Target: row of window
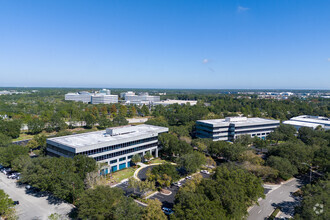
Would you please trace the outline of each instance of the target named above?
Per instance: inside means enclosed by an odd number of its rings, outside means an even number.
[[[104,147],[87,151],[81,152],[77,154],[81,154],[86,155],[91,155],[100,153],[114,150],[127,147],[136,145],[141,144],[147,142],[153,141],[158,139],[157,135],[156,137],[153,137],[139,140],[123,143],[111,146]]]
[[[71,156],[69,157],[74,157],[75,155],[75,154],[71,152],[58,147],[54,146],[50,144],[47,144],[47,149],[51,149],[64,155]]]
[[[121,151],[100,156],[93,158],[97,161],[105,160],[111,158],[130,153],[142,150],[157,146],[157,143],[152,143],[154,144],[150,144],[134,148]],[[127,157],[130,159],[131,157],[132,156]],[[110,162],[111,164],[111,161]]]

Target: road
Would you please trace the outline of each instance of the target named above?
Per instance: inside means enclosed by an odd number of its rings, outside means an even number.
[[[32,220],[38,219],[42,220],[47,219],[49,215],[53,213],[57,213],[62,215],[66,215],[71,212],[72,208],[72,204],[65,203],[49,196],[41,193],[35,194],[28,194],[26,191],[24,186],[19,186],[16,184],[16,180],[8,179],[6,175],[0,172],[0,189],[2,189],[15,201],[19,201],[19,205],[15,206],[19,219],[28,220],[34,219]]]
[[[266,198],[259,201],[259,206],[257,205],[253,206],[249,211],[248,220],[263,220],[270,216],[270,214],[274,211],[276,207],[281,207],[282,213],[280,217],[284,217],[288,218],[293,215],[295,206],[300,202],[292,196],[292,193],[298,190],[303,184],[301,180],[295,178],[271,190],[266,194]]]

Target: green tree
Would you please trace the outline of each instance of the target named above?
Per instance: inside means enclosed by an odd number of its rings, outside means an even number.
[[[27,124],[29,132],[29,133],[33,134],[37,134],[41,132],[42,132],[43,128],[44,130],[45,125],[44,121],[43,121],[40,119],[36,117],[34,119],[33,117],[30,121],[29,120]]]
[[[127,107],[124,105],[120,105],[119,114],[120,115],[124,117],[128,116],[127,115]]]
[[[136,106],[132,106],[129,111],[129,116],[131,117],[135,117],[137,115],[137,111],[135,107]]]
[[[141,162],[141,156],[139,154],[136,154],[132,157],[131,162],[134,164],[138,164],[136,163]]]
[[[1,133],[0,134],[0,147],[5,147],[9,145],[12,141],[12,139],[6,135],[5,135]]]
[[[94,126],[97,121],[96,117],[92,114],[88,112],[87,112],[85,116],[86,127],[88,128],[92,128]]]
[[[115,117],[117,113],[117,109],[115,104],[112,104],[111,107],[110,112],[113,117]]]
[[[12,168],[13,170],[21,172],[29,166],[32,162],[32,160],[30,156],[28,155],[20,155],[11,162]]]
[[[28,155],[28,148],[18,145],[9,145],[8,147],[4,148],[0,148],[0,164],[2,164],[4,166],[12,166],[12,162],[13,160],[21,155]]]
[[[184,170],[188,173],[193,173],[197,171],[201,166],[206,164],[206,158],[203,153],[198,152],[194,151],[196,152],[189,153],[182,156],[177,159],[177,164]]]
[[[157,199],[153,200],[149,200],[148,202],[148,206],[144,209],[144,212],[142,216],[142,219],[147,220],[167,220],[167,218],[163,211],[162,212],[161,206],[162,208],[162,203]]]
[[[1,189],[0,190],[0,216],[7,217],[10,212],[10,210],[11,210],[13,206],[14,208],[14,203],[12,199],[10,199],[8,195]]]
[[[150,114],[149,109],[146,105],[143,105],[141,109],[141,114],[142,112],[143,116],[148,116]]]
[[[112,126],[112,121],[111,121],[108,119],[107,118],[105,115],[101,115],[103,116],[99,117],[98,122],[99,126],[97,126],[101,129],[104,129]]]
[[[283,179],[284,180],[286,180],[290,178],[294,175],[298,173],[298,171],[296,167],[290,163],[290,161],[286,158],[279,157],[275,156],[270,156],[267,160],[267,165],[278,170],[279,172],[279,177]]]
[[[128,123],[128,122],[125,117],[121,116],[123,115],[119,115],[113,118],[113,124],[116,126],[120,126],[129,124]]]
[[[153,156],[152,155],[149,151],[144,155],[144,158],[149,161]]]
[[[141,219],[141,210],[135,202],[130,198],[125,197],[122,190],[118,188],[112,188],[108,186],[98,186],[94,189],[89,189],[83,192],[77,204],[78,213],[78,217],[82,219]]]

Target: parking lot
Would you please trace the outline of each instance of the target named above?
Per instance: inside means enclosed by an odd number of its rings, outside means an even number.
[[[154,195],[148,198],[151,199],[157,199],[161,201],[162,202],[162,206],[165,207],[169,208],[173,208],[175,197],[178,191],[179,191],[179,187],[177,186],[172,185],[171,187],[167,188],[168,190],[172,192],[170,195],[165,195],[159,192]],[[210,178],[210,174],[206,174],[202,173],[200,174],[204,177],[202,178]],[[187,179],[185,179],[179,182],[183,185],[186,183]]]
[[[8,179],[4,173],[0,173],[0,189],[2,189],[15,201],[19,201],[19,205],[15,206],[19,219],[27,220],[34,219],[47,219],[49,215],[53,213],[57,213],[62,215],[66,215],[71,212],[73,207],[72,205],[59,200],[53,197],[46,193],[38,192],[40,193],[30,193],[26,190],[24,185],[20,185],[16,184],[16,180],[12,179]]]

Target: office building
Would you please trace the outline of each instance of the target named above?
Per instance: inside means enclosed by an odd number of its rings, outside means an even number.
[[[227,117],[224,119],[198,120],[196,123],[196,129],[197,137],[204,138],[210,138],[214,140],[212,141],[217,141],[221,140],[226,141],[231,141],[235,140],[238,136],[243,135],[249,135],[252,137],[257,137],[265,139],[268,134],[273,131],[277,127],[279,126],[280,122],[277,120],[266,119],[260,118],[234,117]]]
[[[125,93],[121,93],[120,96],[121,98],[125,99],[125,103],[128,104],[132,104],[141,105],[145,104],[146,105],[153,104],[151,103],[160,101],[160,96],[150,96],[147,92],[141,93],[138,95],[131,91],[129,91]]]
[[[72,101],[87,103],[90,103],[91,102],[91,98],[93,94],[85,91],[80,91],[82,92],[73,93],[69,93],[65,94],[65,100]]]
[[[300,116],[294,117],[289,120],[283,122],[283,124],[286,124],[294,126],[297,130],[302,127],[308,127],[314,129],[315,129],[319,126],[321,126],[323,129],[328,130],[330,129],[330,118],[319,116],[302,115]]]
[[[107,95],[103,93],[98,93],[94,95],[91,98],[91,103],[94,104],[103,104],[118,103],[118,95]]]
[[[163,100],[161,101],[153,102],[153,105],[161,105],[166,106],[174,104],[185,105],[189,103],[192,106],[197,104],[197,101],[193,100]]]
[[[132,126],[127,126],[111,128],[101,131],[57,137],[47,139],[47,154],[51,156],[56,156],[73,157],[76,155],[86,155],[95,159],[96,161],[109,164],[107,168],[102,172],[106,173],[113,172],[130,166],[130,162],[133,155],[138,154],[142,156],[149,151],[154,157],[158,157],[158,135],[161,133],[167,132],[169,128],[143,124],[142,125]]]

